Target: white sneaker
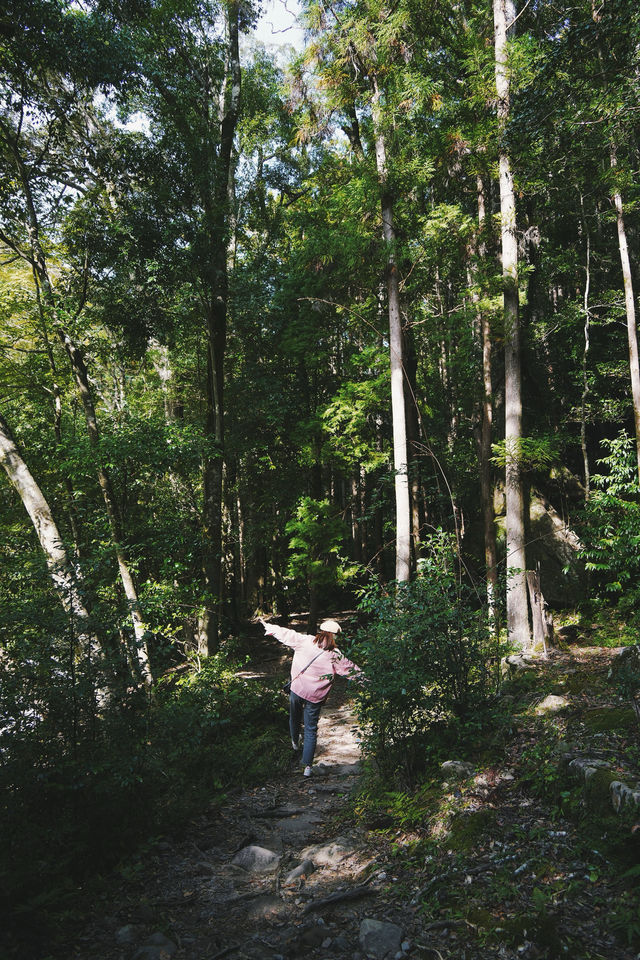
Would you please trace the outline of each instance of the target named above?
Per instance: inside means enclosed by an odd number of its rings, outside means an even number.
[[[312,767],[310,766],[306,766],[304,770],[303,775],[306,777],[310,777],[312,774]]]
[[[299,745],[298,742],[291,739],[291,743],[293,751],[294,750],[298,750]]]

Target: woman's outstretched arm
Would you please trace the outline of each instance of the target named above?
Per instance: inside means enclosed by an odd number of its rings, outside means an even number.
[[[280,642],[295,649],[301,645],[305,639],[313,639],[313,637],[295,631],[291,629],[272,624],[260,619],[260,621],[265,629],[265,635],[272,636]]]

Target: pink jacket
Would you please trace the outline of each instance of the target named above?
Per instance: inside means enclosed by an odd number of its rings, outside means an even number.
[[[350,676],[361,673],[361,669],[341,654],[337,647],[332,651],[323,650],[314,643],[315,637],[273,624],[267,624],[266,633],[273,636],[280,642],[294,649],[294,655],[291,668],[292,691],[309,702],[320,702],[327,697],[335,675]],[[301,673],[309,663],[308,669]]]

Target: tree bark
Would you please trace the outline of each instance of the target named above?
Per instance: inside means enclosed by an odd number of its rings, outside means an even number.
[[[391,387],[396,511],[396,564],[395,577],[398,582],[408,582],[411,572],[411,520],[408,467],[406,416],[404,395],[403,340],[398,273],[394,249],[396,239],[395,235],[392,198],[389,190],[386,148],[382,127],[382,114],[380,100],[381,92],[375,74],[372,79],[373,96],[372,105],[377,172],[380,188],[383,237],[388,248],[386,274],[390,340]]]
[[[407,441],[407,452],[410,466],[409,475],[411,519],[411,538],[412,556],[414,564],[418,556],[422,525],[420,513],[421,498],[420,461],[418,454],[418,445],[420,434],[420,422],[417,404],[417,356],[413,331],[407,325],[403,339],[404,357],[404,391]]]
[[[477,325],[482,355],[482,396],[478,450],[480,477],[481,507],[483,520],[484,536],[487,601],[490,621],[497,628],[496,607],[498,592],[496,536],[491,471],[493,409],[492,358],[492,339],[488,312],[480,307],[480,293],[477,289],[477,268],[476,271],[476,289],[473,296],[476,311]],[[487,253],[484,235],[487,226],[486,219],[486,189],[482,174],[477,175],[478,232],[479,241],[476,251],[481,261]]]
[[[495,72],[498,101],[500,202],[504,321],[505,365],[506,536],[507,546],[507,625],[510,642],[527,651],[531,644],[527,598],[525,544],[525,502],[521,472],[520,447],[522,436],[522,415],[518,265],[515,195],[511,160],[504,142],[504,132],[510,113],[510,85],[507,63],[507,44],[509,32],[515,20],[515,10],[512,0],[494,0]]]
[[[636,449],[638,480],[640,485],[640,366],[638,348],[636,313],[632,274],[623,209],[622,197],[617,187],[613,191],[612,198],[616,214],[619,252],[623,277],[627,325],[629,360],[636,443]],[[613,141],[610,147],[610,162],[613,172],[617,167],[617,158],[615,144]]]
[[[586,240],[585,263],[585,281],[583,301],[584,319],[584,343],[582,363],[583,387],[581,398],[581,427],[580,431],[582,456],[583,456],[584,472],[585,502],[589,502],[590,494],[590,469],[586,433],[587,409],[587,401],[590,390],[588,376],[587,364],[590,347],[590,314],[589,303],[591,276],[591,239],[583,209],[583,224]],[[581,207],[583,207],[583,197],[581,196]]]
[[[87,653],[92,663],[96,666],[102,655],[99,640],[90,625],[90,618],[81,593],[81,576],[68,557],[64,544],[48,503],[17,447],[4,418],[0,414],[0,463],[5,470],[12,485],[18,494],[30,518],[42,548],[53,585],[67,614],[75,625],[74,632],[82,649]]]
[[[208,222],[211,251],[209,284],[210,292],[207,313],[208,374],[207,381],[207,434],[214,449],[213,454],[206,453],[203,464],[203,578],[208,600],[199,622],[199,649],[203,656],[218,650],[223,589],[222,537],[222,512],[224,449],[224,386],[228,304],[228,276],[232,189],[231,184],[233,142],[239,115],[241,91],[241,71],[239,49],[238,2],[231,2],[227,8],[228,54],[226,75],[221,97],[220,112],[220,145],[216,160],[214,189],[205,181],[203,202]]]

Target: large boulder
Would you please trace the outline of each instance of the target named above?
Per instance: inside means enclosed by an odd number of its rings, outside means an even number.
[[[576,556],[582,545],[578,537],[546,497],[539,491],[532,489],[530,495],[529,528],[527,532],[527,567],[532,570],[540,568],[541,589],[546,603],[553,607],[564,608],[575,605],[585,598],[587,583],[584,563]],[[497,488],[494,499],[497,527],[504,533],[506,507],[503,489]]]
[[[375,960],[383,960],[387,957],[393,958],[400,950],[403,934],[402,929],[395,924],[374,919],[363,919],[360,926],[359,941],[364,953]]]

